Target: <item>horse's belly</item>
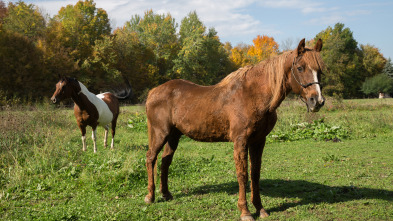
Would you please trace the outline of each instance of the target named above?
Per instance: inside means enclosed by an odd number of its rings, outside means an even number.
[[[187,133],[189,134],[185,134],[185,135],[194,140],[204,142],[226,142],[230,141],[227,135],[223,134],[216,134],[202,135],[199,133]]]
[[[98,122],[100,126],[105,126],[111,123],[112,119],[113,119],[113,115],[111,111],[107,112],[109,111],[104,111],[101,113],[99,113],[99,117]]]
[[[207,117],[203,118],[199,118],[185,119],[176,123],[176,128],[180,130],[183,134],[193,139],[198,141],[211,142],[222,142],[229,141],[228,129],[229,127],[225,121],[221,121],[217,119],[210,119]]]

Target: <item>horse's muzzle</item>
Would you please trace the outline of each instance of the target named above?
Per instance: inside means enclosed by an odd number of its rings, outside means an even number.
[[[325,98],[321,96],[321,98],[319,98],[316,96],[311,96],[311,97],[307,99],[307,105],[309,108],[311,112],[318,112],[322,106],[323,106],[325,102]]]
[[[57,97],[52,97],[51,100],[53,104],[56,104],[58,102],[56,98]]]

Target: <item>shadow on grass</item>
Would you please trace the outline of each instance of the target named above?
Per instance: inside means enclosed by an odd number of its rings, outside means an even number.
[[[283,204],[278,207],[268,209],[267,212],[274,212],[285,211],[286,209],[300,205],[327,203],[334,203],[343,202],[360,199],[380,199],[389,201],[393,201],[393,191],[352,186],[329,186],[317,183],[310,182],[302,180],[291,180],[289,181],[277,179],[271,180],[260,180],[261,195],[262,199],[265,196],[281,198],[300,198],[301,200],[296,202],[286,203]],[[238,193],[238,182],[230,182],[216,185],[207,185],[196,188],[187,194],[199,194],[227,192],[230,196]],[[251,192],[248,187],[248,192]]]

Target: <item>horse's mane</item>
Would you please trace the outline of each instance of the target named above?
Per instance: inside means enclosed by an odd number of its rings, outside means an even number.
[[[255,76],[263,74],[267,75],[268,82],[265,82],[270,86],[272,97],[267,108],[271,109],[273,107],[277,106],[277,105],[285,94],[285,85],[287,78],[284,67],[285,63],[290,55],[296,51],[287,51],[277,56],[264,60],[257,64],[253,66],[246,66],[237,70],[233,72],[228,75],[215,86],[218,87],[222,87],[226,86],[232,82],[236,82],[243,81],[248,73],[253,73]],[[306,49],[306,53],[303,54],[303,58],[310,67],[315,70],[324,70],[324,65],[322,60],[320,54],[310,49]]]
[[[218,87],[224,87],[232,82],[236,82],[243,81],[248,73],[252,73],[255,75],[268,74],[268,80],[267,84],[269,84],[273,95],[271,101],[270,99],[269,107],[278,102],[282,96],[282,90],[285,85],[286,76],[284,72],[284,63],[286,62],[287,56],[292,52],[284,52],[283,54],[264,60],[257,64],[253,65],[246,66],[237,70],[233,72],[228,75],[215,86]]]

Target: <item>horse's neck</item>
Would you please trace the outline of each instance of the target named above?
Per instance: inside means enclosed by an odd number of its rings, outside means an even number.
[[[248,90],[252,91],[253,95],[257,98],[254,102],[259,110],[267,110],[267,107],[270,112],[274,112],[280,105],[285,98],[287,94],[291,91],[290,86],[288,81],[288,77],[285,77],[284,84],[282,88],[278,93],[279,99],[273,102],[271,102],[273,98],[273,86],[270,82],[268,73],[264,71],[264,66],[255,66],[252,72],[246,75],[247,80],[245,81],[248,86]],[[290,68],[285,63],[284,68],[284,74],[287,75]]]

